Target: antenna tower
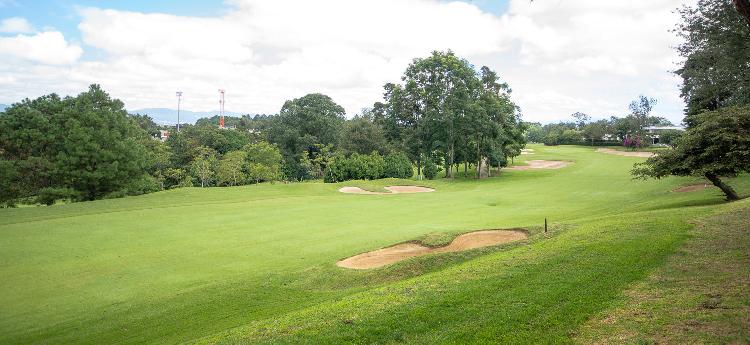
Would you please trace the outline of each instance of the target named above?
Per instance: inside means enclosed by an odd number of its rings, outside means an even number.
[[[224,114],[225,94],[225,90],[223,89],[219,89],[220,97],[219,103],[220,105],[220,114],[219,127],[223,129],[224,127]]]

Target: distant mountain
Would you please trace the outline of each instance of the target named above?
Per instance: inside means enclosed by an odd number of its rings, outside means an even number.
[[[128,113],[146,115],[150,116],[157,124],[168,125],[177,124],[177,109],[161,108],[146,108],[142,109],[128,110]],[[219,114],[219,111],[201,112],[190,111],[181,109],[180,112],[180,123],[184,123],[195,124],[196,121],[201,118],[214,116]],[[225,111],[225,116],[240,116],[248,113],[244,113]]]

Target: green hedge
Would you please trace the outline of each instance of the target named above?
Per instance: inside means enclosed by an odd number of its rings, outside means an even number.
[[[350,180],[371,180],[383,178],[410,178],[413,174],[413,169],[411,163],[404,153],[392,153],[386,156],[385,158],[376,152],[369,155],[363,155],[355,153],[348,157],[341,154],[334,157],[327,165],[325,174],[324,181],[328,183],[332,183]]]

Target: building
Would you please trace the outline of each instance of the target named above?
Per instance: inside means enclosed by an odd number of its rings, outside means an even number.
[[[660,144],[659,137],[660,139],[660,134],[666,131],[685,131],[685,128],[680,126],[649,126],[644,128],[648,134],[651,139],[651,144]]]

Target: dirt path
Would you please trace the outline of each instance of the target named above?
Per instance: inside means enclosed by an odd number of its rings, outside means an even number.
[[[524,165],[512,166],[504,169],[511,170],[519,170],[542,169],[559,169],[567,166],[572,162],[566,161],[559,161],[537,160],[530,160],[525,162],[529,165]]]
[[[527,232],[523,230],[483,230],[469,233],[458,236],[448,245],[443,247],[433,248],[414,243],[404,243],[381,249],[357,255],[337,262],[338,267],[357,269],[368,269],[381,267],[413,257],[436,253],[454,252],[490,246],[516,241],[528,238]]]
[[[626,151],[620,151],[612,149],[606,148],[600,148],[595,151],[602,153],[610,154],[615,155],[633,157],[639,157],[648,158],[656,155],[655,153],[651,152]]]
[[[411,193],[417,193],[434,192],[435,190],[431,188],[416,186],[388,186],[383,188],[390,192],[376,192],[365,190],[361,188],[357,187],[343,187],[339,189],[339,192],[344,193],[355,194],[378,195],[404,194]]]

